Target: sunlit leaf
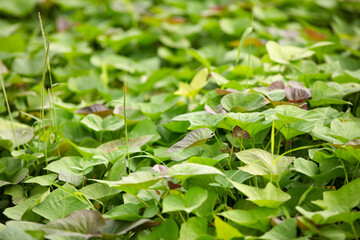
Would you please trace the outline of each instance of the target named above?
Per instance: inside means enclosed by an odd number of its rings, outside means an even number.
[[[272,61],[282,64],[290,64],[290,61],[293,61],[305,58],[312,56],[315,52],[302,48],[291,46],[282,46],[277,43],[273,41],[268,41],[266,45],[266,48]]]
[[[209,69],[205,68],[201,70],[195,75],[190,84],[185,83],[181,82],[179,88],[174,94],[189,97],[193,97],[207,84],[208,70]]]
[[[168,169],[168,176],[169,176],[183,180],[184,180],[192,176],[205,175],[223,175],[223,173],[217,169],[213,167],[194,163],[183,163],[181,164],[177,164],[173,166]]]
[[[267,231],[270,225],[270,218],[271,216],[275,216],[278,214],[279,210],[280,209],[272,208],[261,207],[257,207],[249,210],[241,210],[239,209],[228,211],[223,212],[219,214],[240,225],[259,230],[263,232]]]
[[[245,112],[250,111],[261,108],[262,107],[269,103],[262,95],[255,93],[248,93],[241,92],[237,93],[233,93],[225,95],[221,100],[221,104],[224,108],[225,110],[235,112]]]
[[[232,181],[231,182],[235,187],[249,198],[246,199],[254,203],[260,207],[263,207],[276,208],[283,204],[285,202],[290,199],[290,195],[284,192],[280,189],[275,187],[272,183],[268,183],[264,189],[261,189]]]

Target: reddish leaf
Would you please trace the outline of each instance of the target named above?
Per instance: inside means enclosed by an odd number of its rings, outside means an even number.
[[[173,183],[172,181],[167,181],[168,185],[170,189],[170,190],[177,189],[181,188],[182,186],[183,185]]]
[[[286,97],[288,101],[294,103],[298,103],[310,98],[311,98],[311,95],[310,90],[303,88],[294,88],[287,86],[284,88]]]
[[[312,29],[308,28],[306,28],[305,31],[306,34],[310,40],[315,41],[322,41],[327,39],[328,38],[327,35],[324,34],[316,31]]]
[[[285,87],[284,82],[280,80],[276,81],[270,84],[270,86],[268,88],[269,92],[270,91],[277,89],[284,89]]]
[[[221,95],[226,95],[232,93],[237,93],[240,91],[233,89],[228,88],[226,89],[221,89],[217,88],[215,89],[218,94]]]
[[[249,133],[245,130],[244,130],[238,126],[235,126],[233,129],[232,136],[235,138],[243,138],[250,139],[251,137]]]
[[[111,114],[112,112],[112,110],[101,104],[94,104],[92,105],[87,107],[81,108],[75,111],[75,113],[82,114],[82,115],[95,114],[103,118],[104,118]]]
[[[175,17],[168,18],[165,20],[169,23],[172,24],[177,24],[186,22],[186,19],[180,16],[173,16]]]
[[[153,172],[157,172],[160,173],[161,176],[166,176],[168,171],[168,167],[164,165],[156,164],[152,169]]]
[[[56,28],[57,32],[61,32],[65,31],[73,26],[72,25],[72,24],[67,21],[63,18],[60,17],[56,19]]]
[[[206,112],[211,113],[209,114],[215,115],[218,113],[216,112],[209,106],[205,104],[204,108]]]

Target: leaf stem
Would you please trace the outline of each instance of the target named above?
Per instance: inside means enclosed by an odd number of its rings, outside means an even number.
[[[181,212],[180,210],[179,213],[179,214],[184,224],[186,221]]]
[[[14,137],[14,139],[16,146],[18,150],[19,152],[20,150],[19,145],[17,139],[16,133],[15,132],[15,128],[13,122],[13,121],[9,104],[5,88],[5,85],[3,77],[1,71],[0,72],[0,79],[2,86],[2,88],[6,104],[10,120],[13,133]]]
[[[126,78],[124,77],[123,95],[123,99],[124,101],[123,105],[124,111],[124,119],[125,125],[124,123],[125,132],[126,150],[126,157],[128,161],[128,173],[129,175],[131,171],[130,168],[129,149],[128,141],[127,126],[126,106],[126,86],[127,86],[126,82]]]
[[[206,146],[205,144],[203,145],[202,145],[209,153],[214,159],[215,157],[212,153]]]
[[[138,195],[133,194],[129,193],[136,198],[141,202],[147,207],[150,207],[146,202],[137,196]],[[165,222],[167,220],[159,213],[157,213],[155,214]]]
[[[350,225],[353,232],[353,233],[355,240],[358,240],[359,239],[355,228],[353,222],[351,222]]]

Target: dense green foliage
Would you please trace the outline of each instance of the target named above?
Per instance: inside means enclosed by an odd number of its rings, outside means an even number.
[[[360,98],[360,5],[358,1],[314,0],[297,1],[209,0],[0,0],[0,7],[0,174],[0,239],[155,239],[227,239],[357,239],[360,235]]]

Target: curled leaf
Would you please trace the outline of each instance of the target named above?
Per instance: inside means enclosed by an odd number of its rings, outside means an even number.
[[[215,89],[218,94],[221,95],[226,95],[232,93],[237,93],[240,91],[233,89],[229,88],[225,89],[221,89],[217,88]]]
[[[294,103],[298,103],[310,98],[311,98],[311,94],[310,90],[303,88],[291,88],[293,87],[286,86],[284,90],[285,92],[286,97],[288,101]]]
[[[81,108],[75,111],[75,113],[82,114],[82,115],[95,114],[101,117],[101,118],[105,118],[106,117],[112,113],[112,110],[101,104],[94,104],[92,105],[87,107]]]
[[[276,89],[284,89],[285,87],[284,82],[280,80],[276,81],[270,84],[270,86],[268,88],[269,91],[272,91]]]
[[[251,137],[249,133],[245,130],[244,130],[240,127],[239,126],[235,126],[232,133],[233,138],[243,138],[250,139]]]
[[[199,128],[189,133],[181,140],[170,147],[167,151],[168,152],[173,152],[185,149],[191,147],[203,145],[209,138],[213,137],[214,134],[210,129],[206,128]]]
[[[156,164],[153,168],[152,166],[152,171],[155,172],[161,173],[159,174],[162,176],[163,176],[167,175],[168,167],[164,165]]]

